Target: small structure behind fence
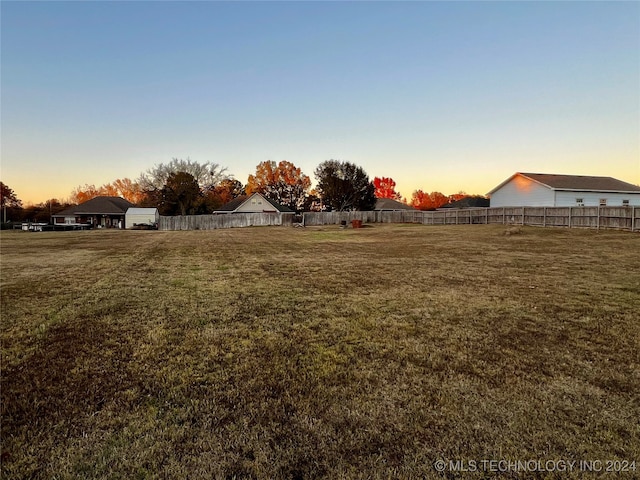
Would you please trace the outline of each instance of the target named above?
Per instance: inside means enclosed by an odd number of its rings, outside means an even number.
[[[364,223],[414,223],[428,225],[497,224],[591,228],[613,228],[640,232],[640,207],[503,207],[422,211],[413,210],[395,211],[310,212],[303,213],[302,223],[306,226],[337,225],[343,223],[350,224],[352,220],[360,220]],[[221,215],[160,216],[158,230],[205,230],[227,228],[257,226],[291,226],[294,222],[294,215],[289,213],[238,213]]]

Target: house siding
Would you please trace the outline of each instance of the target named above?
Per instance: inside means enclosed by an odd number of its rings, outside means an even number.
[[[518,175],[513,178],[500,188],[491,194],[490,201],[490,207],[496,207],[519,206],[554,206],[554,192],[549,188],[522,176]]]
[[[562,207],[567,206],[577,206],[576,199],[582,199],[585,207],[600,205],[600,199],[607,199],[607,206],[623,206],[623,200],[629,200],[629,206],[640,206],[640,193],[625,193],[603,192],[591,192],[569,191],[556,191],[556,206]]]

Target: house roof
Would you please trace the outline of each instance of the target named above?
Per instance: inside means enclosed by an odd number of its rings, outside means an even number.
[[[55,217],[78,215],[109,214],[114,215],[124,215],[127,209],[134,206],[132,203],[120,197],[103,196],[99,196],[78,205],[70,207],[52,216]]]
[[[378,198],[375,205],[374,210],[415,210],[415,208],[411,206],[401,202],[392,199],[386,198]]]
[[[443,205],[441,208],[472,208],[489,207],[490,202],[487,198],[479,196],[466,196],[459,200],[448,204]]]
[[[295,213],[291,209],[272,200],[259,193],[254,193],[251,195],[246,195],[240,196],[232,200],[218,209],[214,210],[214,212],[224,212],[231,213],[237,210],[254,196],[258,196],[260,197],[272,206],[279,212],[284,213]]]
[[[550,174],[529,173],[517,172],[499,185],[489,192],[489,195],[493,193],[517,176],[522,176],[553,190],[585,191],[606,192],[640,193],[640,187],[611,177]]]
[[[242,195],[234,199],[213,211],[220,212],[233,212],[245,202],[249,197],[248,195]]]

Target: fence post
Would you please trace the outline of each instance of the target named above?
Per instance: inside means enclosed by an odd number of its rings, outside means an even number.
[[[597,208],[597,230],[599,230],[600,224],[600,214],[601,208],[599,205]]]
[[[525,208],[527,208],[523,206],[522,209],[522,218],[521,223],[524,227],[525,223]]]
[[[572,208],[574,208],[570,206],[569,208],[568,219],[568,228],[571,228],[572,214]]]
[[[543,227],[546,227],[546,207],[543,207]]]
[[[635,228],[635,211],[636,207],[634,206],[632,206],[631,211],[631,217],[632,215],[631,224],[631,232],[634,232]]]

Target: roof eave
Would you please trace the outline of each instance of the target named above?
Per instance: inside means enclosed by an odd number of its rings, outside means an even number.
[[[508,183],[514,178],[518,175],[520,175],[520,172],[516,172],[509,177],[501,183],[486,194],[486,196],[490,196],[493,193],[501,188]]]
[[[543,186],[551,189],[552,187],[537,180],[532,178],[521,172],[516,172],[507,179],[486,194],[485,196],[490,197],[493,193],[501,188],[505,185],[512,181],[516,176],[522,176],[526,178],[531,181]]]

